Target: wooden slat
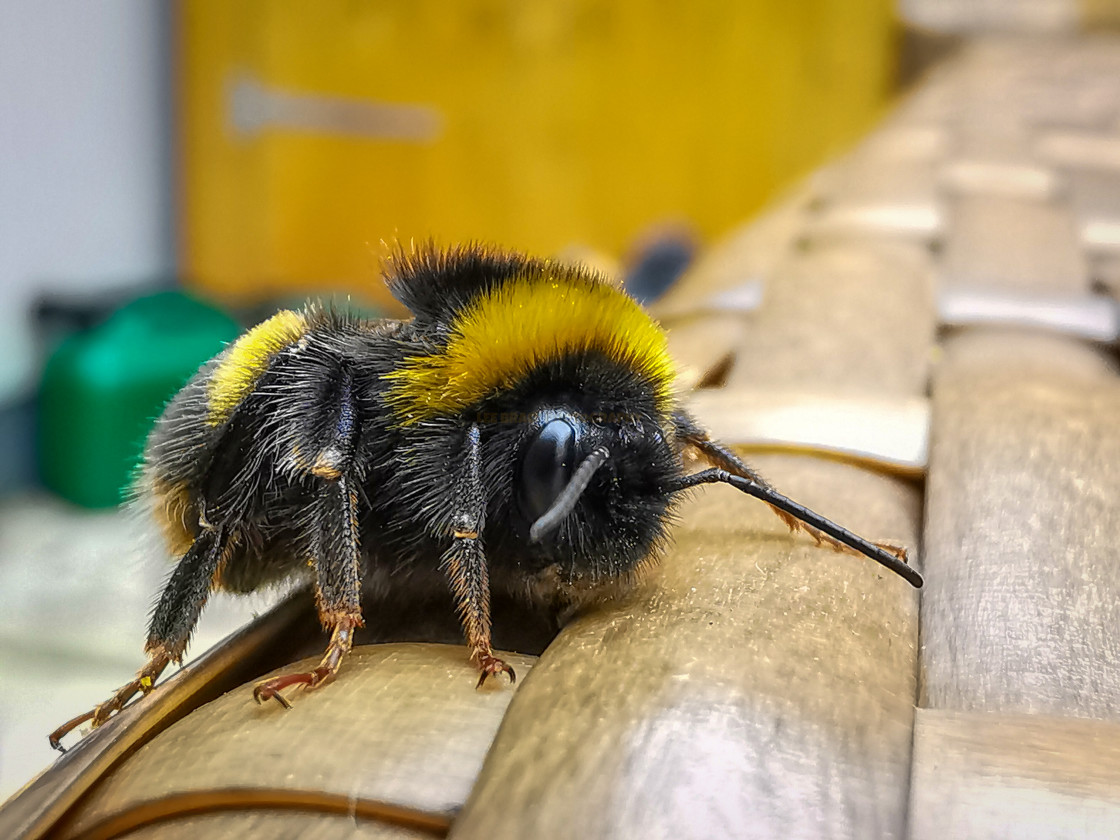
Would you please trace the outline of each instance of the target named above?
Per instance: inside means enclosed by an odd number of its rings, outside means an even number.
[[[747,451],[813,452],[920,480],[924,475],[928,460],[929,402],[925,398],[879,397],[871,395],[830,397],[806,391],[737,388],[700,390],[687,401],[690,412],[714,437]]]
[[[771,278],[763,305],[742,337],[728,381],[729,390],[735,387],[814,390],[823,394],[848,393],[915,396],[924,394],[937,322],[928,254],[923,249],[898,245],[849,242],[819,245],[784,266]]]
[[[987,330],[960,336],[946,346],[946,358],[935,380],[931,456],[924,546],[928,572],[922,616],[924,694],[930,707],[946,709],[1029,712],[1120,719],[1120,578],[1115,551],[1120,539],[1120,470],[1120,385],[1113,360],[1088,345],[1040,333]]]
[[[843,165],[828,170],[827,189],[822,190],[821,211],[809,222],[808,232],[814,239],[864,237],[882,241],[895,239],[925,242],[940,236],[944,225],[944,211],[937,189],[936,167],[928,160],[867,153],[855,155]]]
[[[1098,170],[1080,170],[1071,173],[1071,195],[1073,209],[1076,215],[1081,241],[1087,252],[1110,255],[1120,254],[1120,172],[1102,172]]]
[[[126,824],[129,814],[143,814],[152,803],[190,799],[221,796],[222,791],[251,790],[273,792],[275,798],[317,796],[324,811],[350,801],[364,813],[381,807],[406,809],[445,822],[463,804],[515,689],[497,685],[476,692],[477,673],[460,646],[390,644],[355,648],[336,682],[311,695],[295,696],[288,712],[275,703],[255,704],[250,683],[197,710],[141,749],[86,798],[59,837],[78,838],[104,824]],[[503,653],[520,675],[528,675],[534,658]],[[317,657],[283,669],[315,667]]]
[[[1054,131],[1042,135],[1037,142],[1037,152],[1040,158],[1058,166],[1073,168],[1090,168],[1110,172],[1120,171],[1120,134],[1112,132],[1090,132]]]
[[[942,268],[943,283],[990,289],[1012,289],[1080,293],[1088,291],[1089,284],[1086,264],[1072,215],[1063,207],[1049,203],[996,196],[970,196],[954,199],[951,211],[951,219]]]
[[[434,834],[416,829],[410,829],[347,815],[336,815],[275,810],[250,810],[199,814],[153,824],[130,832],[127,840],[245,840],[249,838],[269,838],[275,840],[294,838],[301,840],[429,840]]]
[[[1116,723],[1056,718],[1039,715],[1009,715],[922,709],[916,717],[909,840],[977,840],[1077,838],[1081,840],[1112,840],[1120,827],[1120,727]]]

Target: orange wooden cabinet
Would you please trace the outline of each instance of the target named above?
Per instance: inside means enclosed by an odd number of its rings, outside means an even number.
[[[865,129],[884,101],[893,62],[894,32],[889,0],[807,0],[797,3],[698,0],[688,3],[570,0],[524,2],[420,0],[323,0],[319,2],[184,0],[179,4],[181,248],[186,275],[202,290],[229,299],[330,288],[381,294],[377,266],[384,240],[433,237],[441,243],[477,238],[546,254],[574,242],[617,254],[644,225],[667,219],[688,219],[704,236],[719,233],[757,208],[774,190]]]

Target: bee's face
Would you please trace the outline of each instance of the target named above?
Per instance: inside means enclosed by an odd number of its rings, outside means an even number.
[[[534,568],[556,564],[567,579],[602,578],[632,569],[663,539],[670,498],[665,486],[680,470],[665,433],[652,419],[629,416],[579,414],[565,407],[545,407],[529,415],[515,440],[497,443],[506,450],[498,459],[505,464],[509,530],[524,564]]]

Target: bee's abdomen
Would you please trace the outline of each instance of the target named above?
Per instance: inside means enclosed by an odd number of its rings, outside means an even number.
[[[266,372],[277,353],[298,341],[307,332],[308,322],[305,313],[284,310],[278,313],[242,335],[226,352],[216,365],[207,383],[208,422],[212,427],[221,425],[253,389],[258,380]]]
[[[149,436],[135,492],[139,503],[147,508],[162,532],[172,555],[181,555],[198,534],[199,502],[203,482],[214,448],[226,434],[224,427],[235,411],[248,398],[279,352],[301,339],[308,329],[306,313],[283,311],[248,331],[219,355],[206,363],[168,405]]]

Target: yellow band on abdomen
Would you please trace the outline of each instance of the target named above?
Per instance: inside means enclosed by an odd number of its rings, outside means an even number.
[[[302,313],[284,310],[248,331],[235,342],[215,369],[208,383],[208,424],[218,426],[227,420],[234,410],[251,391],[259,378],[266,370],[276,353],[299,340],[306,330],[306,319]]]

